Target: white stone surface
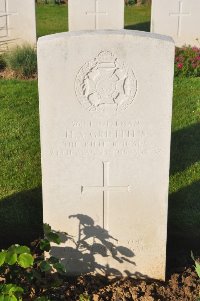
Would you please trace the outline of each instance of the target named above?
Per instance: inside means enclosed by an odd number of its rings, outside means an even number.
[[[42,162],[44,222],[49,223],[53,229],[66,232],[71,236],[62,246],[53,248],[52,254],[61,257],[70,274],[78,274],[90,271],[111,275],[147,276],[164,280],[165,273],[168,190],[173,76],[174,44],[171,39],[163,36],[146,33],[122,30],[113,31],[76,32],[57,34],[39,39],[38,50],[40,104]]]
[[[69,28],[70,31],[87,30],[96,30],[101,29],[99,30],[110,29],[124,29],[124,0],[83,0],[85,1],[79,0],[68,0]]]
[[[36,32],[35,9],[35,0],[0,0],[0,48],[1,50],[9,48],[17,45],[21,45],[25,43],[36,44]]]
[[[151,28],[151,32],[155,33],[164,34],[173,37],[176,45],[180,47],[184,45],[188,45],[200,47],[200,0],[152,0]]]

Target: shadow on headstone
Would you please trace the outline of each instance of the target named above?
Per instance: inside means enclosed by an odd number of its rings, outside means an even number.
[[[77,239],[65,233],[60,233],[61,240],[66,245],[63,247],[52,247],[51,255],[61,258],[61,262],[65,265],[70,276],[74,276],[82,274],[93,273],[106,276],[117,277],[122,276],[121,272],[109,265],[105,265],[99,262],[99,258],[111,258],[121,264],[127,262],[134,266],[134,271],[136,265],[133,259],[135,256],[134,252],[126,247],[119,245],[117,239],[110,235],[108,231],[95,224],[93,219],[87,215],[77,214],[78,215],[69,216],[70,219],[78,219],[78,237]],[[145,279],[149,277],[138,272],[133,273],[130,271],[125,270],[124,272],[126,276]],[[97,260],[96,256],[98,256]]]
[[[137,30],[141,31],[150,32],[150,22],[144,22],[142,23],[134,24],[126,26],[125,25],[125,29],[133,30]]]
[[[24,191],[10,196],[4,199],[0,200],[0,248],[6,248],[10,245],[15,243],[22,244],[27,244],[37,238],[41,236],[43,232],[42,215],[42,197],[41,188],[39,187],[32,190]]]
[[[168,231],[167,256],[167,269],[169,273],[177,268],[186,266],[192,263],[191,256],[191,249],[196,255],[200,255],[200,181],[197,181],[192,184],[181,189],[174,193],[170,194],[169,201],[169,208]]]
[[[185,170],[193,164],[200,161],[200,123],[195,123],[197,124],[194,124],[189,127],[176,131],[172,133],[171,152],[170,174],[173,175],[178,172],[181,172]]]

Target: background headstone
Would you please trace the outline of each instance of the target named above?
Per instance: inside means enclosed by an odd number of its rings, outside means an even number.
[[[0,45],[1,49],[9,48],[17,45],[21,45],[25,43],[36,44],[36,32],[35,9],[35,0],[0,0]]]
[[[43,196],[44,222],[49,223],[54,230],[66,232],[70,235],[63,234],[63,245],[52,248],[52,253],[60,258],[72,275],[88,272],[98,272],[106,275],[145,276],[160,279],[165,279],[168,191],[173,76],[174,62],[174,44],[170,38],[147,33],[127,31],[107,31],[65,33],[39,38],[38,50],[40,106],[42,160],[43,178]]]
[[[85,1],[79,0],[68,0],[69,27],[69,31],[86,30],[111,29],[124,29],[124,0],[83,0]]]
[[[200,47],[200,1],[198,0],[153,0],[152,3],[151,28],[151,32],[155,33],[164,34],[173,37],[176,45],[180,47],[184,45],[188,45]]]

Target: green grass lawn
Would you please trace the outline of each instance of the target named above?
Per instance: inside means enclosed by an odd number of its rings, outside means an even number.
[[[0,80],[0,99],[0,146],[1,177],[0,186],[0,245],[3,245],[5,241],[12,242],[14,236],[16,241],[28,240],[30,235],[33,239],[41,230],[41,222],[42,218],[41,209],[41,194],[40,190],[41,184],[40,152],[39,137],[39,123],[38,104],[37,81]]]
[[[170,180],[169,211],[168,236],[168,246],[169,250],[168,255],[169,265],[185,265],[190,256],[190,250],[194,250],[200,254],[200,97],[200,78],[176,78],[174,82],[173,116],[172,131],[171,157]]]
[[[151,7],[149,6],[129,6],[125,8],[125,27],[126,29],[139,30],[146,31],[150,31],[150,25],[151,11]]]
[[[42,223],[40,154],[39,139],[39,119],[37,85],[37,81],[0,80],[0,124],[1,128],[0,141],[1,146],[0,151],[1,170],[0,193],[0,224],[1,228],[0,235],[0,246],[14,242],[25,242],[39,235]],[[200,78],[176,78],[174,84],[174,97],[173,114],[171,160],[169,208],[168,251],[168,261],[171,266],[179,264],[184,265],[189,256],[189,250],[200,251],[200,97]],[[38,36],[66,30],[67,26],[67,15],[66,6],[39,5],[37,9]],[[150,7],[126,7],[125,17],[126,28],[143,29],[149,30]]]
[[[37,27],[37,36],[40,37],[44,35],[57,33],[65,31],[67,31],[68,27],[68,19],[67,6],[65,5],[47,5],[41,4],[36,6]]]

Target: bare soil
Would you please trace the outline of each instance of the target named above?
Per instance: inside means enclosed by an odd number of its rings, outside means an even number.
[[[85,295],[84,301],[126,301],[132,300],[143,301],[155,301],[153,300],[162,301],[197,301],[200,293],[200,283],[196,274],[193,268],[189,268],[179,274],[175,273],[165,282],[147,280],[135,280],[130,278],[121,280],[109,281],[102,277],[95,277],[87,276],[70,279],[64,282],[61,287],[49,293],[48,296],[53,300],[58,300],[75,301],[81,300],[80,295]]]
[[[0,80],[1,78],[4,79],[14,79],[15,77],[14,71],[13,71],[6,69],[4,70],[0,70]]]
[[[37,74],[35,74],[31,77],[28,78],[24,77],[23,76],[18,74],[18,76],[13,70],[7,69],[3,69],[5,70],[0,70],[0,79],[13,79],[28,80],[32,80],[37,79]]]

